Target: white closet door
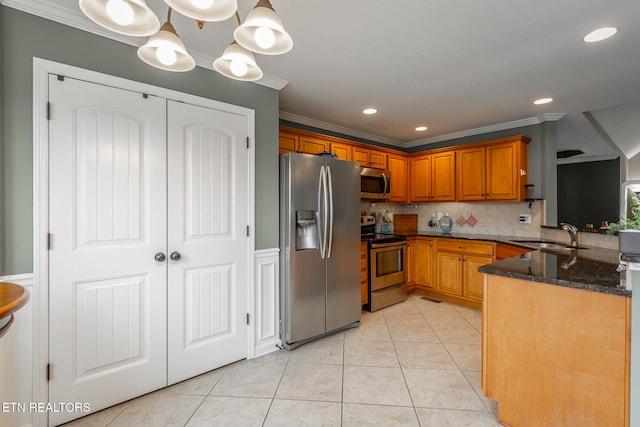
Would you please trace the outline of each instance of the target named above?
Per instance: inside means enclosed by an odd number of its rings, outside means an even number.
[[[247,169],[248,165],[247,134],[247,118],[234,113],[170,101],[168,105],[168,198],[169,202],[168,253],[178,253],[181,259],[169,260],[168,315],[168,382],[171,384],[247,357],[247,333],[246,316],[247,310],[248,256]]]
[[[155,97],[67,78],[62,81],[51,75],[49,83],[51,109],[50,132],[50,226],[51,238],[49,290],[50,304],[49,334],[51,373],[49,402],[90,402],[92,412],[166,385],[166,288],[166,262],[156,262],[153,255],[166,249],[166,101]],[[81,415],[52,411],[49,422],[57,424]]]

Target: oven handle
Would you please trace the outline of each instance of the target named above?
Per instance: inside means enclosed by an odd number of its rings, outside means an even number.
[[[405,241],[398,242],[378,243],[372,243],[371,245],[371,249],[383,248],[394,247],[400,247],[407,246],[407,242]]]

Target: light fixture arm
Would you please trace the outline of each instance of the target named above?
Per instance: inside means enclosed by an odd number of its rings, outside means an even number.
[[[241,24],[241,19],[237,10],[236,9],[235,15],[237,20],[238,26],[242,25]]]
[[[258,2],[255,7],[265,7],[275,11],[269,0],[258,0]]]

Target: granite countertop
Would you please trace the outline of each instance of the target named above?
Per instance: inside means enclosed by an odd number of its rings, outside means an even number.
[[[480,272],[531,281],[575,288],[604,293],[631,297],[631,291],[620,287],[620,273],[616,272],[619,262],[619,252],[611,249],[606,249],[590,246],[581,246],[582,249],[573,250],[561,249],[539,249],[535,246],[513,241],[527,239],[522,236],[504,236],[477,234],[467,234],[445,233],[429,230],[402,234],[408,237],[413,236],[420,236],[438,238],[451,238],[473,240],[478,240],[510,244],[532,249],[529,253],[485,265],[479,268]],[[558,242],[566,244],[569,242]]]

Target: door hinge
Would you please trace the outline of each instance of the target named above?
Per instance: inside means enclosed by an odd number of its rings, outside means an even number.
[[[51,120],[51,106],[50,102],[47,102],[46,111],[46,118],[47,120]]]
[[[250,315],[248,312],[246,315],[246,324],[249,325],[250,323]]]
[[[250,147],[250,140],[248,136],[246,139],[246,144],[247,142],[246,148],[249,149]]]
[[[148,94],[144,93],[142,95],[144,99],[148,99]]]
[[[51,250],[52,244],[52,235],[51,233],[47,233],[47,250]]]
[[[49,381],[51,380],[51,364],[49,363],[46,368],[46,380]]]
[[[250,237],[250,227],[248,224],[246,227],[246,236],[249,237]]]
[[[65,77],[62,75],[57,75],[57,80],[63,82],[64,82]]]

